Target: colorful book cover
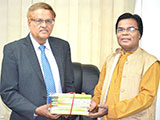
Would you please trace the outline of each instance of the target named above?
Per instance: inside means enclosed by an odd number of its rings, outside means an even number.
[[[50,94],[51,99],[51,103],[52,107],[50,108],[50,112],[53,114],[59,114],[76,115],[88,115],[88,111],[90,107],[91,97],[91,95],[81,94],[60,94],[54,93],[56,94]]]

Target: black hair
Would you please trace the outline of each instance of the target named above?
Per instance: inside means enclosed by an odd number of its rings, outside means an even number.
[[[120,16],[119,17],[117,20],[116,24],[115,28],[116,27],[115,31],[116,29],[116,34],[117,32],[118,24],[120,20],[125,19],[130,19],[128,18],[134,19],[137,23],[139,32],[142,38],[143,32],[143,25],[141,17],[139,15],[135,14],[132,15],[131,13],[125,13]]]

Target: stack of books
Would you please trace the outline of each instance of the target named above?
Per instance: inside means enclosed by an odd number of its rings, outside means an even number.
[[[91,97],[91,95],[81,94],[62,94],[64,93],[60,94],[54,93],[55,94],[50,94],[51,100],[51,104],[52,108],[51,106],[50,111],[52,114],[56,114],[73,115],[88,115],[89,112],[88,111],[90,107]]]

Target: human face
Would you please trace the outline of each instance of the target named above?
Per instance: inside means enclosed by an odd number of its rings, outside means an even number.
[[[31,14],[29,18],[28,19],[28,23],[30,30],[31,33],[35,40],[40,44],[44,44],[50,35],[52,31],[54,24],[54,19],[55,19],[54,17],[49,10],[42,9],[38,9],[30,13]],[[51,24],[47,24],[49,23],[46,21],[51,20],[52,22]],[[37,20],[42,20],[42,22],[38,23],[40,22]]]
[[[135,20],[131,18],[129,19],[124,19],[120,20],[118,24],[118,28],[125,29],[124,31],[120,32],[117,31],[117,39],[119,44],[124,52],[131,51],[135,51],[138,47],[139,46],[140,34],[138,30],[138,26],[136,20]],[[136,28],[135,30],[131,31],[127,30],[129,28]]]

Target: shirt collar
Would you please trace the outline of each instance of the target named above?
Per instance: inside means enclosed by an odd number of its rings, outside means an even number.
[[[30,37],[32,42],[35,49],[39,49],[40,44],[34,39],[31,33],[30,32]],[[47,38],[45,45],[44,43],[44,47],[45,46],[47,50],[51,50],[50,49],[49,43]]]
[[[121,48],[121,52],[120,50],[122,57],[124,55],[128,56],[134,53],[136,51],[131,51],[124,53],[124,52]]]

